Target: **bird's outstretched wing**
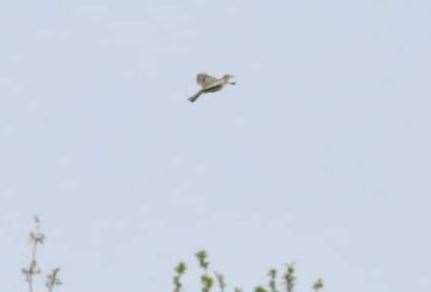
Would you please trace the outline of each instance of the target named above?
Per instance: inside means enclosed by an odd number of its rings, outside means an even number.
[[[189,98],[187,99],[191,102],[195,102],[203,92],[203,90],[198,91],[196,94],[195,94]]]
[[[206,73],[199,73],[196,78],[197,83],[203,88],[206,88],[210,86],[218,81],[218,79],[214,77],[209,75]]]

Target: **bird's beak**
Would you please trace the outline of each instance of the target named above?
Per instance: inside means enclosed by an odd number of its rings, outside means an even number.
[[[229,84],[234,85],[236,85],[236,81],[234,80],[232,81],[230,81]],[[236,76],[231,76],[231,79],[234,79],[235,77]]]

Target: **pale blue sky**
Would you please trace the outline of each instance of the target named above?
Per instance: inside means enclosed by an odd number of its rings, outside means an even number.
[[[327,282],[327,291],[375,292],[398,291],[431,291],[429,226],[431,145],[430,134],[431,2],[425,0],[227,1],[78,1],[1,1],[0,10],[0,291],[27,291],[19,270],[30,254],[26,239],[34,214],[40,214],[48,239],[40,257],[44,268],[61,265],[64,284],[59,292],[170,291],[173,266],[179,259],[194,263],[193,252],[206,247],[215,267],[227,275],[228,284],[250,288],[266,282],[265,272],[273,266],[293,261],[298,265],[300,291],[309,291],[310,282],[321,275]],[[208,96],[191,105],[186,99],[196,91],[195,74],[203,70],[218,75],[228,72],[237,76],[238,85]],[[187,279],[188,291],[198,291]]]

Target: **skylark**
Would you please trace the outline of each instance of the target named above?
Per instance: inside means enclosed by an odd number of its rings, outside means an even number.
[[[206,73],[199,73],[196,78],[197,83],[201,86],[201,89],[195,94],[189,98],[187,99],[191,102],[195,102],[202,94],[206,93],[215,92],[221,90],[226,84],[234,85],[237,83],[231,80],[235,77],[234,76],[229,74],[225,74],[222,78],[218,78],[211,76]]]

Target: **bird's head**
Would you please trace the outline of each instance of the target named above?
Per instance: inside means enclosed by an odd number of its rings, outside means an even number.
[[[222,78],[226,84],[234,85],[237,83],[233,80],[234,78],[234,76],[229,74],[225,74]]]

